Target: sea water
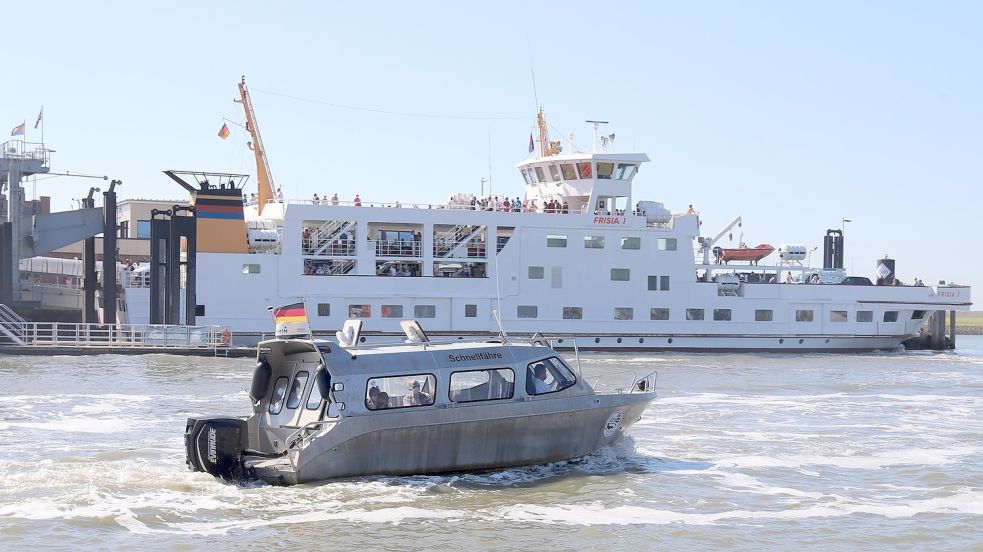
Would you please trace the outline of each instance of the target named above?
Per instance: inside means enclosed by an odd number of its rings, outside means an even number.
[[[247,394],[253,360],[165,356],[0,357],[0,549],[235,549],[436,550],[533,550],[824,549],[980,550],[983,542],[983,336],[959,337],[959,350],[945,353],[811,354],[585,354],[581,360],[582,376],[602,387],[617,386],[627,372],[658,371],[658,398],[633,428],[631,440],[576,461],[471,474],[401,477],[370,477],[290,487],[227,484],[184,466],[183,433],[186,417],[204,414],[244,414],[250,409]]]

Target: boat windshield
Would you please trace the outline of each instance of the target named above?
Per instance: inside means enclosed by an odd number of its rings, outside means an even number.
[[[561,391],[574,385],[576,381],[576,377],[558,357],[551,357],[535,361],[528,364],[527,371],[526,392],[530,395],[542,395]]]

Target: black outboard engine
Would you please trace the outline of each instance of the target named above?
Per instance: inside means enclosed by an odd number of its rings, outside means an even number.
[[[185,435],[186,462],[193,471],[202,471],[230,481],[244,480],[245,472],[242,462],[242,453],[248,445],[247,422],[240,418],[225,416],[212,416],[199,418],[188,418]]]

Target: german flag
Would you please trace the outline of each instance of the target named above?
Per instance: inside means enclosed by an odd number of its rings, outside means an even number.
[[[301,301],[293,304],[280,307],[274,309],[274,320],[275,324],[300,322],[303,323],[309,322],[304,305]]]
[[[220,138],[225,139],[229,138],[230,132],[230,131],[226,124],[224,122],[220,130],[217,134]]]

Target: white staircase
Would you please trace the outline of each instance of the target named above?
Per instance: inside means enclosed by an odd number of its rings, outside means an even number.
[[[0,303],[0,342],[7,340],[16,345],[24,345],[26,338],[28,322],[6,305]]]

